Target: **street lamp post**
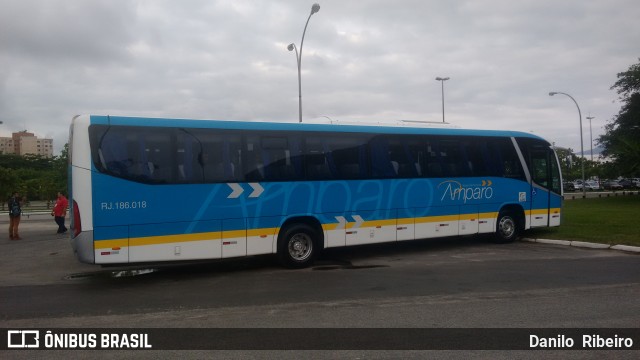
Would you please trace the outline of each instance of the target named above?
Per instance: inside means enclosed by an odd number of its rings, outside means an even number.
[[[566,96],[570,98],[575,104],[578,110],[579,116],[580,130],[581,152],[582,157],[581,160],[582,184],[583,198],[586,198],[586,185],[585,176],[584,159],[583,138],[582,123],[581,112],[578,104],[576,100],[570,95],[566,93],[562,92],[549,92],[549,96],[553,96],[557,94],[561,94]]]
[[[444,98],[444,81],[446,81],[450,79],[449,77],[443,77],[445,78],[440,77],[436,77],[435,81],[436,80],[441,82],[442,100],[442,112],[443,124],[445,121],[445,117]]]
[[[591,120],[595,118],[592,116],[588,116],[585,118],[589,120],[590,132],[590,148],[591,160],[593,163],[593,148],[592,129],[592,124]]]
[[[301,65],[302,49],[305,35],[308,24],[310,19],[312,15],[320,10],[320,4],[316,3],[312,5],[311,11],[307,20],[304,28],[300,45],[299,51],[294,43],[289,44],[287,48],[290,51],[296,50],[295,51],[297,63],[298,76],[299,94],[299,122],[302,122],[302,112],[301,89]]]

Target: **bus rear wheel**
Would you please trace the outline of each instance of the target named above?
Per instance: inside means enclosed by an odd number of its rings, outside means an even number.
[[[280,263],[284,266],[290,268],[302,268],[310,266],[313,262],[316,256],[317,234],[313,228],[305,224],[295,224],[284,229],[281,233],[278,240],[278,250],[277,252]]]
[[[512,213],[507,211],[499,213],[496,229],[495,242],[500,243],[508,243],[513,242],[517,238],[519,231],[518,223],[516,219]]]

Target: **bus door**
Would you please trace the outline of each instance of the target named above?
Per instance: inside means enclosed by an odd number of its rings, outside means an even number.
[[[547,146],[540,146],[537,144],[532,144],[530,148],[530,169],[532,181],[531,200],[531,227],[549,226],[551,190],[553,182],[551,174],[552,164],[555,160],[555,156],[552,150]]]

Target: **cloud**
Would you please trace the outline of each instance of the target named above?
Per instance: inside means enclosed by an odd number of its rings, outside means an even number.
[[[330,117],[335,120],[384,121],[403,119],[441,121],[441,87],[435,76],[450,76],[445,85],[445,107],[447,120],[461,127],[531,130],[565,147],[579,148],[576,108],[568,99],[547,96],[549,91],[566,91],[578,99],[584,114],[595,116],[594,128],[601,133],[604,122],[618,112],[617,95],[609,89],[618,73],[637,61],[640,9],[630,0],[602,2],[529,0],[519,1],[359,1],[318,0],[322,9],[310,19],[302,52],[303,119]],[[285,49],[292,41],[298,46],[312,4],[293,0],[268,1],[158,0],[118,1],[84,0],[51,1],[41,0],[4,1],[0,15],[0,118],[5,122],[0,131],[29,130],[53,135],[56,150],[63,146],[70,118],[79,113],[217,119],[296,121],[298,114],[298,80],[295,54]]]
[[[4,1],[0,15],[0,45],[5,55],[13,55],[17,60],[28,61],[45,61],[53,65],[63,62],[74,64],[86,62],[100,62],[126,56],[125,45],[133,39],[132,22],[135,18],[134,2],[106,1],[86,1],[74,0],[58,2],[54,1],[22,0],[21,1]]]

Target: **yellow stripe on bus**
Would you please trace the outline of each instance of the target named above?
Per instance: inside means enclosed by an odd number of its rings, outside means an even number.
[[[94,245],[96,250],[101,249],[113,249],[118,248],[125,247],[129,246],[129,240],[127,239],[114,239],[110,240],[105,240],[95,241]]]
[[[220,232],[206,232],[204,233],[182,234],[175,235],[155,236],[135,238],[131,238],[129,242],[129,246],[137,246],[152,245],[174,243],[197,241],[216,240],[220,239]]]
[[[211,232],[143,237],[127,239],[116,239],[95,241],[95,249],[113,249],[131,246],[140,246],[199,241],[240,238],[258,236],[274,236],[277,232],[279,228],[259,228],[261,229],[235,230],[219,232]],[[462,214],[392,219],[382,220],[366,221],[361,224],[361,228],[418,224],[423,223],[440,222],[494,218],[498,216],[498,212],[486,212],[475,214]],[[553,214],[560,214],[561,208],[553,208],[551,209],[540,209],[526,210],[524,215],[537,215],[550,213]],[[340,223],[321,224],[324,231],[336,230]],[[346,229],[352,228],[357,222],[349,222],[344,225]]]
[[[421,223],[440,222],[453,221],[458,221],[459,217],[458,213],[455,215],[445,215],[439,216],[421,217],[415,218],[415,222],[416,224]]]

